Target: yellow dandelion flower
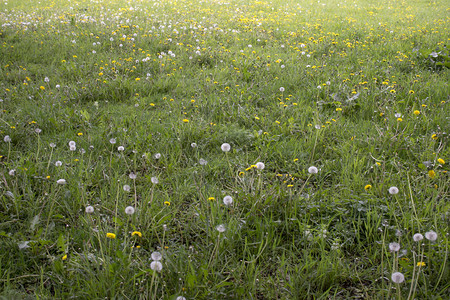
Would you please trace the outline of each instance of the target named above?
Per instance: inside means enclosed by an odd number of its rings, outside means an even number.
[[[416,110],[413,112],[416,116],[420,114],[420,111],[418,110]]]
[[[397,118],[398,123],[399,122],[402,122],[404,120],[401,118]]]
[[[107,238],[114,239],[116,238],[116,235],[113,233],[107,233],[106,236]]]
[[[239,171],[239,176],[243,176],[245,173],[241,171],[240,173]]]
[[[189,120],[187,119],[183,119],[184,124],[185,123],[189,123]]]
[[[425,262],[424,262],[421,261],[417,263],[418,268],[419,267],[422,267],[426,265]]]
[[[44,86],[40,86],[41,91],[42,90],[45,90],[45,87]]]
[[[369,190],[373,187],[369,184],[368,184],[364,187],[365,190]]]
[[[62,260],[66,260],[67,258],[67,254],[63,256],[62,259]]]
[[[140,78],[136,78],[135,81],[140,81]]]
[[[138,231],[133,231],[135,232],[132,232],[131,236],[135,236],[136,235],[140,237],[142,237],[142,233]]]
[[[411,91],[410,89],[409,94],[414,94],[415,93],[412,89]]]
[[[46,175],[46,179],[50,179],[52,177],[48,175],[47,177]]]
[[[79,136],[83,136],[83,134],[84,133],[80,132],[76,134]]]
[[[172,204],[168,201],[166,201],[165,200],[164,205],[170,206]]]
[[[436,134],[434,134],[430,137],[434,140],[437,140],[438,138]]]
[[[336,111],[342,111],[342,108],[338,107],[340,108],[336,108]]]
[[[102,76],[103,74],[103,72],[98,73],[99,76]]]
[[[428,170],[428,175],[430,178],[434,178],[436,175],[436,174],[434,170],[430,170],[429,172]]]
[[[213,197],[209,197],[208,200],[213,201],[216,199]]]
[[[436,161],[438,161],[438,163],[443,164],[441,165],[445,164],[445,163],[444,159],[440,158]]]

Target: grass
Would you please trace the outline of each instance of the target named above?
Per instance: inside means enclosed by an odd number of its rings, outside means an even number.
[[[448,239],[449,196],[448,91],[448,6],[444,1],[236,1],[155,1],[19,0],[0,3],[0,171],[0,296],[5,299],[65,299],[69,297],[95,299],[345,299],[445,299],[449,294]],[[393,273],[402,272],[405,281],[396,284]],[[416,232],[426,236],[418,242],[412,239]],[[232,196],[232,204],[224,204],[223,197]],[[231,145],[228,153],[221,150],[224,143]]]

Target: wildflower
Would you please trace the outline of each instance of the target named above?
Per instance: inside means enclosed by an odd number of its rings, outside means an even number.
[[[116,238],[116,235],[113,233],[107,233],[106,236],[107,238],[114,239]]]
[[[438,163],[444,165],[442,164],[446,164],[445,163],[444,159],[440,158],[436,161],[438,161]]]
[[[222,151],[225,152],[229,152],[231,148],[230,144],[226,143],[223,143],[221,146]]]
[[[85,208],[85,212],[89,214],[93,213],[94,211],[94,207],[92,206],[88,206]]]
[[[223,203],[228,206],[229,204],[230,206],[233,202],[233,200],[231,196],[225,196],[223,199]]]
[[[76,150],[76,146],[71,146],[69,147],[70,151],[75,151]]]
[[[342,111],[342,108],[336,108],[336,111]]]
[[[402,122],[404,120],[401,118],[397,118],[398,123],[399,122]]]
[[[193,148],[196,148],[197,146],[197,144],[195,143],[191,143],[191,147]]]
[[[389,188],[389,193],[393,195],[398,194],[399,190],[397,187],[394,186]]]
[[[208,200],[210,201],[214,201],[216,199],[213,197],[209,197]]]
[[[261,162],[257,162],[256,164],[256,168],[259,170],[263,170],[265,168],[265,164]]]
[[[13,169],[11,170],[7,173],[11,176],[15,176],[15,171],[17,170]]]
[[[39,128],[36,128],[35,131],[38,135],[39,134],[43,131]]]
[[[179,296],[175,299],[178,300],[186,300],[186,298],[182,296]]]
[[[133,236],[137,235],[138,237],[142,237],[142,233],[138,231],[133,231],[135,232],[132,232],[131,236]]]
[[[172,204],[168,201],[164,201],[164,205],[170,206]]]
[[[420,241],[424,238],[422,234],[418,233],[417,233],[413,235],[413,239],[415,242],[419,242]]]
[[[436,174],[434,170],[430,170],[429,172],[428,170],[428,175],[430,178],[434,178],[436,175]]]
[[[425,238],[431,241],[435,241],[437,238],[437,233],[433,231],[430,231],[425,233]]]
[[[284,92],[285,90],[285,88],[284,87],[280,87],[279,91],[280,89],[280,92]]]
[[[159,182],[158,178],[156,177],[151,177],[151,182],[154,184],[158,184]]]
[[[41,91],[42,90],[45,90],[45,87],[44,86],[40,86]]]
[[[220,233],[223,233],[224,232],[226,228],[225,229],[225,225],[221,224],[221,225],[216,226],[216,230]]]
[[[312,166],[308,168],[308,172],[311,174],[317,174],[318,172],[318,171],[317,167],[313,166]]]
[[[322,127],[320,125],[316,125],[314,126],[316,129],[320,129]]]
[[[390,242],[389,247],[390,251],[394,252],[398,252],[400,249],[400,244],[395,242],[391,243]]]
[[[155,159],[160,159],[161,158],[161,154],[160,153],[156,153],[154,156]]]
[[[66,260],[67,258],[67,254],[63,256],[62,259],[62,260]]]
[[[438,138],[436,134],[433,134],[431,137],[432,139],[437,140]]]
[[[205,159],[201,158],[199,161],[199,164],[204,166],[205,164],[206,166],[207,162]]]
[[[152,260],[157,261],[158,261],[162,260],[162,254],[159,252],[156,251],[152,253],[151,256]]]
[[[413,113],[415,114],[413,115],[417,115],[416,116],[420,114],[420,111],[419,110],[415,110]]]
[[[401,118],[402,117],[401,113],[396,113],[394,116],[397,118]]]
[[[130,190],[131,189],[129,185],[124,185],[123,188],[124,191],[129,192]]]
[[[124,147],[123,146],[119,146],[118,149],[118,151],[124,151]]]
[[[393,282],[398,284],[403,282],[404,280],[405,279],[403,274],[399,272],[396,272],[392,274],[391,278]]]
[[[57,179],[57,184],[64,185],[67,183],[65,179],[59,179],[58,181]]]
[[[369,184],[367,184],[364,188],[366,191],[371,189],[373,187]]]
[[[62,163],[61,161],[56,161],[55,164],[55,166],[59,167],[60,165],[61,167]]]
[[[11,142],[11,140],[10,136],[6,135],[4,138],[4,142],[8,142],[7,143]]]
[[[417,263],[418,268],[419,267],[422,267],[426,265],[425,262],[424,262],[421,261]]]
[[[137,176],[135,173],[131,172],[129,175],[129,178],[134,180],[135,178],[136,180]]]
[[[108,141],[112,144],[116,144],[116,139],[114,138],[112,138]]]
[[[160,272],[162,269],[162,263],[158,261],[152,261],[150,265],[150,268],[155,271]]]
[[[129,206],[125,208],[125,213],[129,215],[130,215],[134,214],[135,210],[134,207],[130,206]]]
[[[186,119],[181,120],[185,123],[189,123],[189,121],[190,120]]]
[[[56,144],[55,143],[51,143],[48,145],[52,148],[55,148],[56,146]]]

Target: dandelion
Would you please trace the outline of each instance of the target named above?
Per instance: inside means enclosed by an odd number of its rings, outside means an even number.
[[[425,238],[431,241],[435,241],[437,238],[437,233],[433,231],[430,231],[425,233]]]
[[[136,180],[137,176],[136,174],[132,172],[132,173],[129,174],[129,178],[134,180],[135,178]]]
[[[151,254],[151,259],[155,261],[159,261],[162,260],[162,254],[159,252],[156,251]]]
[[[201,158],[199,161],[199,164],[203,166],[207,164],[207,161],[205,159]]]
[[[109,141],[110,143],[114,145],[115,143],[116,145],[116,139],[115,138],[111,138]]]
[[[163,204],[167,206],[170,206],[172,204],[168,201],[164,201],[164,203]]]
[[[312,166],[308,168],[308,172],[311,174],[317,174],[318,172],[318,171],[317,167],[313,166]]]
[[[76,146],[71,146],[69,147],[70,151],[75,151],[76,150]]]
[[[68,145],[70,146],[68,147],[71,147],[76,146],[76,142],[74,141],[70,141]]]
[[[51,143],[48,145],[52,148],[55,148],[56,146],[56,144],[55,143]]]
[[[63,256],[62,259],[62,260],[66,260],[68,256],[67,255],[67,254]]]
[[[182,123],[189,123],[189,121],[190,120],[186,119],[181,120],[184,122]]]
[[[58,181],[57,179],[57,184],[61,185],[65,185],[67,183],[65,179],[59,179]]]
[[[436,174],[434,170],[430,170],[429,172],[428,170],[428,175],[430,178],[434,178],[436,175]]]
[[[229,152],[231,148],[230,144],[226,143],[223,143],[221,146],[221,150],[224,152]]]
[[[434,140],[437,140],[438,138],[439,137],[435,134],[432,134],[431,138]]]
[[[233,200],[231,196],[228,195],[223,198],[223,203],[228,206],[229,204],[230,206],[233,202]]]
[[[420,262],[417,263],[417,266],[420,267],[424,267],[426,265],[425,262],[420,261]]]
[[[417,233],[413,235],[413,239],[415,242],[419,242],[420,241],[424,239],[422,238],[424,238],[422,234],[418,233]]]
[[[400,244],[395,242],[393,242],[389,244],[389,247],[390,251],[394,252],[398,252],[400,249]]]
[[[445,163],[444,159],[440,158],[436,161],[438,161],[438,163],[444,165],[442,164],[446,164]]]
[[[418,110],[414,110],[413,114],[414,112],[414,115],[418,116],[420,113],[420,111]]]
[[[222,233],[226,230],[225,225],[221,224],[221,225],[216,226],[216,230],[220,233]]]
[[[280,92],[284,92],[285,90],[285,88],[284,87],[280,87],[279,91],[280,89]]]
[[[142,237],[142,233],[138,231],[133,231],[135,232],[132,232],[131,236],[133,236],[137,235],[138,237]]]
[[[191,143],[191,147],[193,148],[196,148],[197,146],[197,144],[195,143]]]
[[[154,156],[155,159],[160,159],[161,158],[161,154],[160,153],[156,153]]]
[[[39,128],[36,128],[35,131],[38,135],[39,134],[43,131]]]
[[[9,135],[6,135],[4,138],[4,142],[8,142],[7,143],[11,142],[11,139]]]
[[[373,187],[369,184],[368,184],[363,188],[367,191],[369,190]]]
[[[131,215],[135,213],[135,208],[131,206],[127,206],[125,209],[125,213],[129,215]]]
[[[389,188],[389,193],[393,195],[398,194],[399,190],[397,187],[394,186]]]
[[[107,238],[114,239],[116,238],[116,235],[113,233],[107,233],[106,236]]]
[[[392,274],[391,278],[393,282],[398,284],[403,282],[404,280],[405,279],[403,274],[399,272],[396,272]]]
[[[321,127],[321,126],[317,124],[316,126],[315,124],[315,129],[320,129]]]
[[[265,164],[262,162],[257,162],[256,164],[256,168],[259,170],[263,170],[265,168]]]
[[[159,261],[152,261],[150,265],[150,268],[155,271],[159,272],[161,271],[163,267],[161,262]]]
[[[154,184],[158,184],[159,182],[158,178],[156,177],[151,177],[151,182]]]
[[[209,197],[208,200],[210,201],[214,201],[215,199],[215,197]]]
[[[119,146],[118,149],[118,151],[124,151],[124,146]]]
[[[175,299],[178,300],[186,300],[186,298],[182,296],[179,296]]]
[[[129,185],[125,185],[124,184],[123,189],[125,192],[130,192],[131,188]]]
[[[11,170],[7,173],[11,176],[15,176],[15,174],[16,170],[14,169]]]
[[[89,214],[93,213],[94,211],[94,207],[92,206],[88,206],[85,208],[85,212]]]
[[[60,161],[56,161],[55,164],[56,167],[62,166],[62,162]]]

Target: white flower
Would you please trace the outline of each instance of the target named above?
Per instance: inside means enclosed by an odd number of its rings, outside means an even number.
[[[124,147],[123,146],[119,146],[118,149],[118,151],[124,151]]]
[[[206,166],[207,162],[205,159],[201,158],[199,161],[199,164],[204,166],[205,164]]]
[[[223,143],[221,146],[222,151],[225,152],[229,152],[231,148],[230,144],[226,143]]]
[[[280,92],[284,92],[285,90],[285,88],[284,87],[280,87],[279,91],[280,89]]]
[[[419,242],[420,241],[424,239],[422,238],[424,238],[422,234],[418,233],[417,233],[413,235],[413,239],[415,242]]]
[[[317,167],[313,166],[312,166],[308,168],[308,172],[311,174],[317,174],[318,172],[318,171]]]
[[[233,202],[233,200],[231,196],[228,195],[223,198],[223,203],[228,206],[229,204],[230,206]]]
[[[402,114],[400,113],[396,113],[395,116],[397,118],[401,118],[402,116]]]
[[[182,296],[179,296],[175,299],[178,300],[186,300],[186,298]]]
[[[389,247],[390,251],[396,252],[400,250],[400,244],[395,242],[393,242],[389,244]]]
[[[162,260],[162,255],[161,253],[156,251],[157,252],[153,252],[151,255],[151,259],[155,261],[158,261]]]
[[[129,185],[124,185],[123,188],[124,191],[129,192],[130,190],[131,189]]]
[[[425,233],[425,238],[431,241],[435,241],[437,238],[437,233],[433,231],[430,231]]]
[[[319,125],[315,125],[316,130],[317,129],[321,129],[321,126]]]
[[[159,183],[159,179],[156,177],[151,177],[151,182],[154,184],[158,184]]]
[[[135,210],[134,207],[130,206],[127,206],[125,209],[125,213],[129,215],[130,215],[134,214]]]
[[[58,181],[57,179],[57,184],[64,185],[67,183],[65,179],[59,179]]]
[[[35,131],[38,135],[39,134],[43,131],[39,128],[36,128]]]
[[[225,225],[221,224],[221,225],[216,226],[216,230],[220,233],[223,233],[224,232],[226,228],[225,229]]]
[[[92,206],[88,206],[85,208],[85,212],[90,214],[94,212],[94,207]]]
[[[394,186],[389,188],[389,193],[393,195],[398,194],[399,190],[397,187]]]
[[[55,148],[56,146],[56,144],[55,143],[51,143],[48,145],[52,148]]]
[[[60,85],[58,84],[55,86],[58,90],[60,87]]]
[[[47,84],[49,81],[50,81],[48,77],[45,77],[44,80]]]
[[[74,141],[70,141],[69,143],[69,147],[71,147],[76,146],[76,142]]]
[[[132,173],[129,174],[129,178],[134,180],[135,178],[136,180],[137,176],[136,174],[132,172]]]
[[[116,139],[114,138],[112,138],[108,141],[112,144],[116,144]]]
[[[162,266],[163,267],[161,262],[159,261],[152,261],[150,265],[150,268],[155,271],[159,272],[162,270]]]
[[[15,176],[15,171],[17,170],[13,169],[11,170],[7,173],[11,176]]]
[[[4,138],[4,142],[8,142],[6,143],[11,142],[11,139],[9,135],[6,135]]]
[[[405,279],[403,274],[399,272],[396,272],[392,274],[391,278],[393,282],[399,284],[397,283],[402,283],[404,280]]]
[[[256,168],[259,170],[263,170],[265,168],[265,164],[262,162],[257,162],[256,164]]]
[[[155,159],[160,159],[161,158],[161,154],[160,153],[156,153],[154,156]]]
[[[76,146],[70,146],[69,150],[70,148],[70,151],[75,151],[76,150]]]
[[[56,161],[55,164],[55,166],[60,167],[58,166],[62,166],[62,162],[60,161]]]
[[[191,143],[191,147],[193,148],[196,148],[197,146],[197,144],[195,143]]]

